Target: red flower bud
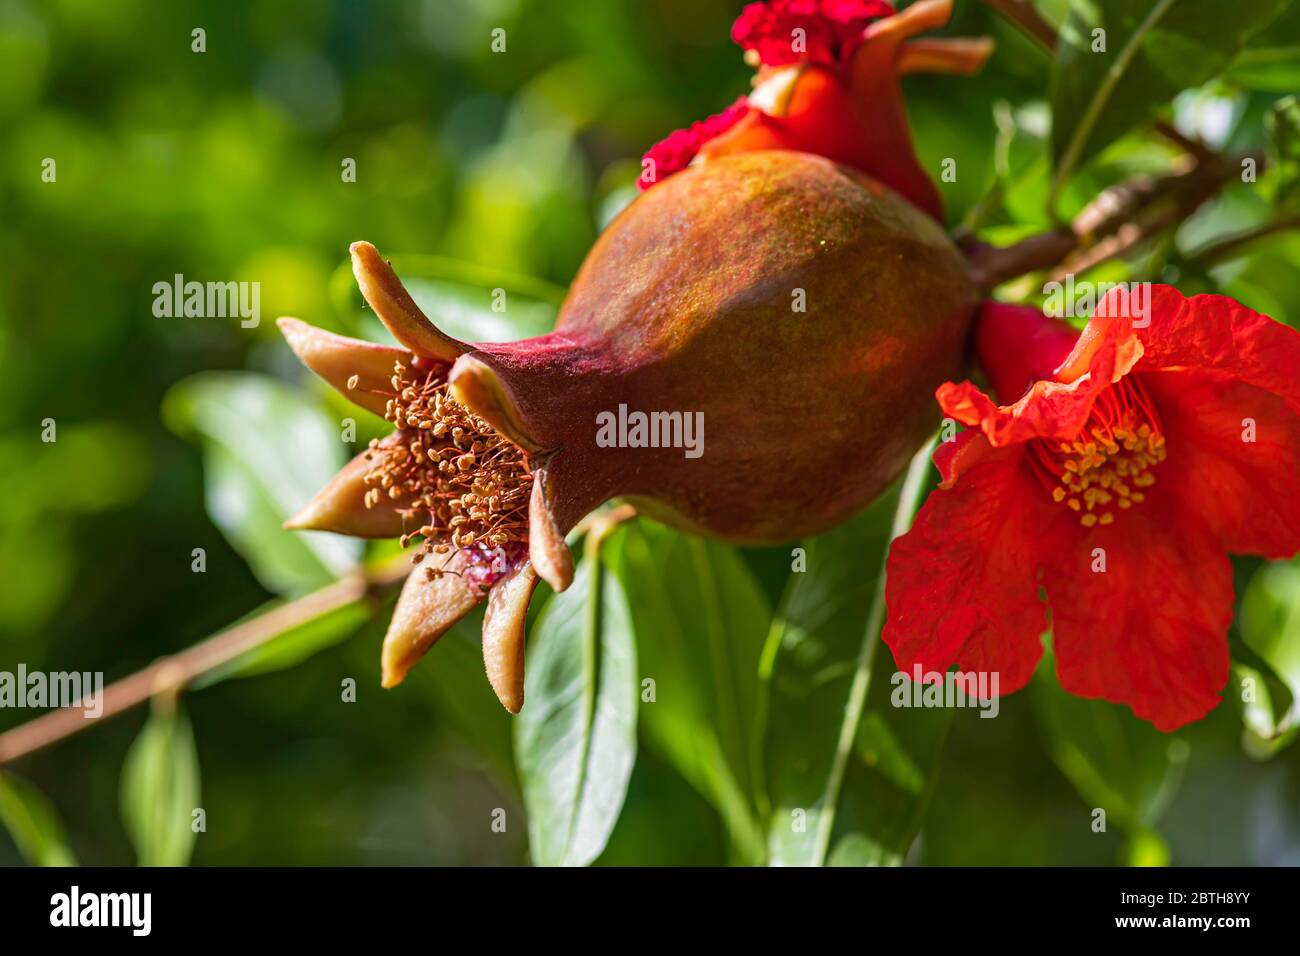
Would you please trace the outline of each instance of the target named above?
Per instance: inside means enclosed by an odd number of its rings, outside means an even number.
[[[750,52],[746,57],[759,68],[752,92],[723,113],[675,133],[647,152],[639,185],[646,189],[692,163],[744,151],[787,149],[814,153],[854,167],[882,182],[937,219],[943,220],[942,202],[933,183],[919,165],[911,140],[898,81],[902,74],[924,71],[974,73],[992,51],[990,41],[958,39],[914,40],[915,35],[947,24],[953,0],[921,0],[895,16],[888,4],[863,0],[777,0],[748,6],[733,29],[733,38]]]

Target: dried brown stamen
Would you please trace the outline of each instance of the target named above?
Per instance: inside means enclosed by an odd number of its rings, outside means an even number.
[[[402,440],[382,447],[375,441],[366,456],[375,466],[366,476],[365,506],[374,507],[386,498],[401,505],[397,509],[415,530],[400,537],[403,548],[418,537],[424,539],[411,559],[418,564],[431,554],[447,555],[438,565],[424,568],[429,579],[451,572],[445,569],[454,550],[468,550],[467,585],[485,588],[520,561],[526,552],[529,500],[533,477],[524,451],[497,433],[490,424],[453,399],[440,372],[408,368],[399,362],[395,366],[384,417],[395,425]]]

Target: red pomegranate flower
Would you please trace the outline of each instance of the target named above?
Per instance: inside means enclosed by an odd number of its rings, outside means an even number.
[[[874,20],[893,16],[895,11],[891,4],[880,0],[762,0],[747,5],[733,25],[731,39],[747,51],[754,51],[762,65],[776,66],[805,61],[833,67],[842,62],[861,44],[866,27]]]
[[[883,0],[773,0],[747,6],[733,27],[733,39],[747,50],[746,60],[758,69],[752,92],[721,113],[672,134],[646,152],[639,186],[644,190],[694,162],[741,151],[784,149],[814,153],[860,170],[888,186],[937,219],[943,219],[942,203],[934,184],[918,164],[909,131],[897,77],[920,71],[973,73],[992,51],[988,40],[948,39],[914,40],[916,34],[945,25],[951,13],[952,0],[920,0],[898,14]]]
[[[943,481],[923,506],[911,531],[895,541],[888,559],[886,640],[903,672],[943,673],[954,663],[963,671],[997,671],[1003,694],[1024,687],[1040,659],[1049,606],[1059,681],[1069,693],[1125,704],[1164,732],[1200,718],[1216,705],[1230,669],[1226,635],[1232,618],[1233,582],[1227,552],[1286,558],[1300,549],[1300,334],[1223,296],[1184,297],[1169,286],[1154,286],[1144,307],[1118,289],[1103,299],[1082,335],[1028,307],[987,305],[976,328],[976,350],[996,395],[1015,404],[999,406],[971,383],[943,385],[936,394],[947,416],[971,427],[940,447],[934,457]]]

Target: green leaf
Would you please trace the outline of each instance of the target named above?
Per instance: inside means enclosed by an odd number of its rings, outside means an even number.
[[[1090,808],[1105,810],[1107,824],[1116,824],[1134,836],[1154,828],[1179,786],[1191,746],[1180,736],[1162,733],[1121,705],[1067,694],[1056,681],[1054,655],[1046,650],[1032,683],[1033,704],[1051,757]]]
[[[563,301],[565,290],[539,279],[500,271],[461,261],[437,256],[398,254],[390,259],[391,264],[422,311],[443,331],[454,338],[470,342],[492,342],[511,341],[543,334],[553,328],[559,304]],[[343,265],[331,283],[337,309],[342,314],[351,314],[362,304],[349,266]]]
[[[53,806],[48,799],[29,783],[6,773],[0,772],[0,823],[9,833],[19,852],[29,863],[39,866],[74,866],[78,863],[66,842],[62,825]]]
[[[512,789],[518,789],[512,737],[516,720],[501,705],[485,679],[481,641],[482,609],[463,619],[447,634],[440,639],[427,665],[413,669],[406,680],[428,688],[438,719],[445,722],[479,755],[488,761]]]
[[[185,866],[190,859],[198,834],[193,828],[194,810],[199,809],[200,787],[198,759],[190,723],[177,704],[171,709],[154,711],[128,752],[122,772],[120,799],[124,824],[142,866]]]
[[[1056,195],[1075,168],[1145,120],[1182,91],[1202,84],[1224,71],[1240,51],[1247,37],[1273,19],[1286,6],[1286,0],[1236,0],[1228,13],[1221,0],[1073,0],[1068,21],[1060,35],[1053,70],[1054,101],[1052,146],[1056,172],[1052,195]],[[1093,52],[1095,30],[1104,30],[1105,51]]]
[[[280,594],[299,594],[323,585],[355,565],[361,554],[361,541],[324,533],[285,532],[281,524],[306,504],[348,459],[347,445],[342,441],[341,425],[330,421],[310,397],[267,377],[252,373],[215,372],[198,374],[175,385],[165,398],[162,415],[177,434],[196,436],[204,445],[205,491],[209,514],[265,587]]]
[[[1273,104],[1265,118],[1265,128],[1269,138],[1272,161],[1278,163],[1300,163],[1300,99],[1293,95],[1279,100]]]
[[[1300,567],[1293,563],[1273,563],[1260,568],[1252,577],[1243,596],[1238,619],[1238,626],[1243,643],[1258,657],[1262,666],[1243,676],[1253,676],[1256,682],[1248,688],[1254,692],[1243,702],[1249,705],[1246,709],[1248,724],[1264,741],[1277,740],[1286,734],[1287,742],[1295,736],[1293,732],[1300,724]],[[1270,687],[1270,676],[1281,681],[1285,687],[1274,689]],[[1284,704],[1279,713],[1274,706],[1275,702]]]
[[[1148,829],[1141,829],[1131,834],[1126,846],[1124,864],[1131,867],[1166,867],[1170,865],[1171,853],[1169,845],[1158,832]]]
[[[499,312],[493,309],[493,291],[467,288],[448,281],[411,277],[403,283],[424,312],[432,318],[440,329],[455,338],[470,342],[496,342],[513,341],[541,335],[552,329],[557,311],[554,305],[508,292],[498,293]]]
[[[619,816],[635,760],[638,695],[635,648],[626,600],[619,582],[598,557],[589,555],[577,568],[572,586],[546,604],[534,630],[526,671],[525,706],[515,722],[516,759],[528,816],[530,848],[535,865],[590,865],[601,853]]]
[[[151,450],[136,432],[116,422],[89,421],[80,423],[59,423],[56,441],[42,444],[37,455],[18,433],[10,433],[0,440],[0,494],[6,498],[21,497],[23,510],[94,512],[119,507],[138,498],[148,488]],[[85,481],[85,473],[93,469],[96,481]]]
[[[1243,749],[1256,758],[1269,759],[1293,742],[1297,735],[1296,721],[1290,716],[1296,699],[1291,691],[1268,669],[1261,670],[1233,659],[1232,668],[1232,680],[1229,684],[1229,693],[1239,694],[1243,727]]]
[[[1293,95],[1283,98],[1272,105],[1265,117],[1264,123],[1269,142],[1269,164],[1264,185],[1273,204],[1284,209],[1293,209],[1300,205],[1300,122],[1300,99]]]
[[[1225,79],[1234,84],[1248,89],[1281,92],[1300,87],[1300,44],[1268,48],[1250,49],[1242,52],[1227,73]]]
[[[1016,108],[1006,100],[997,100],[993,106],[993,118],[997,131],[994,146],[994,176],[986,193],[963,222],[964,229],[971,231],[978,229],[1000,208],[1005,208],[1011,220],[1021,226],[1031,226],[1041,218],[1043,227],[1048,225],[1044,213],[1049,179],[1044,138],[1050,122],[1045,103],[1036,102]]]
[[[676,532],[653,522],[638,519],[606,546],[610,563],[622,581],[632,611],[642,678],[654,680],[654,701],[643,704],[641,719],[649,740],[701,794],[715,804],[726,823],[736,858],[751,864],[762,862],[766,855],[755,795],[757,776],[753,753],[758,732],[757,695],[759,657],[772,615],[752,574],[733,548]]]
[[[190,685],[194,689],[201,689],[228,679],[250,677],[291,668],[349,638],[372,616],[372,609],[364,601],[356,601],[328,611],[313,619],[287,630],[223,665],[213,668],[202,675]],[[258,609],[253,616],[257,616],[272,608],[273,604]]]
[[[1284,93],[1300,89],[1300,4],[1292,2],[1282,14],[1250,38],[1247,48],[1238,55],[1224,77],[1226,81],[1247,89]]]
[[[922,812],[935,781],[953,712],[948,709],[899,709],[890,705],[892,660],[879,638],[883,620],[883,558],[890,536],[906,529],[928,485],[930,445],[917,456],[901,493],[891,493],[857,518],[831,532],[805,542],[806,570],[794,573],[770,634],[762,669],[768,696],[765,749],[767,791],[772,805],[767,838],[772,863],[782,865],[879,865],[900,863],[920,826]]]

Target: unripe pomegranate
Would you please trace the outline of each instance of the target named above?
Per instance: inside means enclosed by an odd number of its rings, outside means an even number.
[[[573,575],[564,535],[585,515],[612,497],[626,497],[647,513],[688,529],[746,543],[788,540],[827,529],[866,505],[896,476],[932,424],[930,395],[958,371],[977,296],[960,254],[933,219],[874,181],[820,157],[783,150],[730,155],[686,170],[640,196],[605,230],[581,269],[551,334],[515,343],[470,345],[448,338],[424,316],[370,244],[353,245],[354,268],[363,294],[405,349],[348,340],[287,319],[280,326],[302,360],[360,404],[385,415],[397,429],[350,464],[289,526],[422,541],[414,558],[423,570],[408,579],[384,645],[384,684],[391,687],[445,630],[488,594],[483,644],[489,679],[508,710],[522,706],[523,623],[539,575],[561,591]],[[644,414],[646,426],[623,428]]]
[[[630,496],[641,509],[676,525],[744,543],[779,542],[822,531],[844,520],[881,492],[907,461],[932,424],[928,398],[947,371],[957,371],[976,299],[962,258],[938,225],[892,192],[857,173],[806,153],[767,151],[739,154],[689,169],[641,196],[599,238],[577,276],[552,335],[517,343],[481,345],[450,370],[452,391],[496,426],[536,450],[561,450],[546,463],[557,522],[566,528],[611,496]],[[597,414],[628,411],[699,413],[704,426],[703,455],[689,459],[680,447],[599,447]]]

